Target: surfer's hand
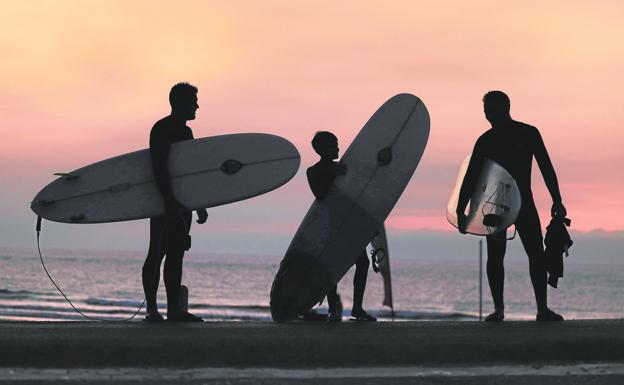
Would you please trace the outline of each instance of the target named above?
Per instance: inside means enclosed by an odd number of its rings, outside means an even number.
[[[551,209],[551,217],[559,216],[563,218],[565,218],[567,214],[567,211],[562,202],[554,202]]]
[[[206,209],[200,209],[196,211],[198,218],[196,222],[199,224],[202,224],[206,222],[208,217],[208,213],[207,213]]]
[[[466,234],[466,215],[463,213],[458,212],[457,214],[456,212],[457,217],[458,231],[462,234]]]

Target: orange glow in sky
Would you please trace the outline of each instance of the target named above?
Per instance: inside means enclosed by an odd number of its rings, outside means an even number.
[[[0,203],[5,223],[32,217],[27,203],[55,172],[66,171],[125,152],[147,147],[149,131],[154,122],[170,112],[166,95],[174,83],[187,80],[200,88],[198,118],[189,124],[197,137],[239,132],[269,132],[289,138],[302,152],[302,169],[317,161],[308,142],[316,130],[335,131],[344,150],[376,108],[395,93],[409,92],[421,97],[430,110],[431,128],[430,142],[416,174],[388,221],[390,227],[407,230],[431,229],[450,230],[443,213],[458,169],[477,137],[489,127],[483,116],[481,98],[486,91],[500,88],[512,98],[512,117],[539,127],[558,174],[563,198],[577,230],[624,230],[623,90],[624,86],[624,3],[616,1],[565,1],[542,2],[454,1],[418,1],[392,2],[184,1],[162,4],[151,1],[70,1],[6,2],[0,15],[0,107],[1,111],[0,174],[3,186]],[[300,172],[290,184],[262,199],[262,204],[276,209],[291,201],[297,208],[294,215],[279,214],[274,221],[296,227],[313,197],[306,189],[305,174]],[[551,202],[539,173],[534,173],[533,186],[543,222],[547,219]],[[223,227],[236,228],[236,221]]]

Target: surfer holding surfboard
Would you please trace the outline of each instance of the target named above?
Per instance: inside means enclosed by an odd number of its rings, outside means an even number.
[[[392,97],[382,104],[366,123],[344,153],[336,167],[346,171],[343,176],[334,175],[330,185],[325,187],[324,199],[316,199],[311,205],[288,248],[273,281],[270,294],[270,304],[272,319],[277,322],[290,321],[304,314],[323,299],[358,260],[397,202],[416,169],[425,150],[429,135],[430,121],[427,109],[421,99],[411,94],[403,93]]]
[[[537,128],[514,120],[510,117],[510,101],[507,95],[500,91],[490,91],[483,97],[485,118],[492,124],[492,128],[487,131],[477,140],[460,190],[456,211],[458,228],[464,234],[467,225],[465,211],[482,169],[489,160],[494,161],[505,169],[516,181],[521,197],[521,207],[514,223],[528,257],[530,274],[537,305],[537,321],[563,321],[563,317],[547,308],[547,274],[540,220],[533,199],[531,188],[531,169],[534,156],[553,201],[551,215],[565,217],[566,210],[562,203],[557,177],[541,136]],[[490,321],[502,321],[504,317],[503,291],[504,287],[504,270],[503,261],[506,249],[506,230],[487,235],[487,274],[495,309],[485,320]]]
[[[163,317],[158,312],[156,298],[159,282],[159,267],[166,255],[164,277],[168,300],[168,316],[170,321],[201,321],[201,319],[181,310],[179,297],[184,251],[190,247],[189,233],[193,210],[197,211],[199,224],[204,223],[208,217],[205,208],[230,204],[267,193],[285,184],[296,174],[300,164],[300,156],[295,146],[284,138],[275,135],[260,133],[229,134],[195,139],[186,122],[194,119],[197,108],[197,88],[187,83],[182,83],[173,87],[170,93],[172,113],[155,124],[150,135],[150,148],[119,155],[84,166],[69,172],[57,173],[58,178],[41,189],[31,202],[31,208],[38,217],[36,230],[38,243],[42,219],[62,223],[85,224],[107,223],[150,218],[150,245],[143,269],[143,286],[146,297],[148,321],[162,321]],[[91,319],[74,306],[48,274],[55,287],[78,313]]]
[[[307,178],[311,189],[317,200],[322,200],[328,193],[336,176],[343,175],[347,172],[345,165],[335,162],[339,155],[338,141],[335,135],[330,132],[324,131],[316,133],[312,141],[313,148],[321,158],[317,163],[307,169]],[[376,321],[376,318],[367,313],[362,307],[365,288],[366,286],[368,269],[370,264],[365,248],[360,254],[355,264],[356,268],[353,283],[354,287],[353,304],[351,314],[354,320],[361,321]],[[327,292],[327,297],[329,309],[328,321],[333,322],[340,322],[342,319],[342,304],[339,296],[337,292],[337,285],[335,285]]]
[[[184,252],[191,247],[189,233],[192,220],[192,212],[180,203],[175,197],[171,186],[167,162],[171,143],[193,139],[192,129],[186,125],[186,121],[195,119],[196,111],[199,107],[197,103],[197,88],[189,83],[178,83],[171,88],[169,99],[172,110],[170,115],[158,121],[150,132],[150,151],[154,176],[157,187],[165,202],[166,216],[150,217],[150,240],[148,253],[142,271],[142,278],[147,308],[146,321],[164,321],[163,317],[159,314],[156,299],[159,283],[161,262],[166,256],[163,274],[167,297],[167,317],[168,321],[187,322],[201,322],[202,319],[182,309],[180,305],[180,292]],[[202,224],[206,222],[208,215],[205,209],[197,209],[198,218],[197,223]]]

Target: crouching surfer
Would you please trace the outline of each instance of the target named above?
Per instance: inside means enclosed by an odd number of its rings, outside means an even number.
[[[192,129],[186,125],[186,121],[195,119],[196,111],[199,107],[197,103],[197,88],[187,83],[178,83],[170,90],[169,99],[172,110],[170,115],[158,121],[153,127],[150,134],[150,151],[155,182],[164,200],[167,212],[166,216],[150,218],[150,237],[149,250],[142,271],[142,281],[146,299],[147,313],[145,321],[164,321],[158,310],[156,298],[160,279],[160,268],[162,261],[166,256],[163,273],[167,297],[167,320],[179,322],[201,322],[202,319],[182,309],[180,299],[183,259],[185,251],[190,248],[190,230],[192,219],[192,213],[175,199],[170,182],[167,161],[171,143],[193,139]],[[208,215],[205,209],[197,210],[198,219],[197,223],[202,224],[206,222]]]
[[[335,177],[346,172],[345,167],[335,162],[339,155],[338,141],[335,135],[329,132],[324,131],[315,133],[312,142],[312,146],[315,151],[321,158],[316,164],[307,169],[307,178],[311,189],[316,199],[321,200],[328,194]],[[362,307],[364,293],[366,285],[368,270],[370,263],[367,256],[366,249],[363,249],[356,263],[356,269],[353,282],[354,287],[353,304],[351,314],[354,320],[361,321],[376,321],[376,318],[368,314]],[[342,304],[335,285],[327,294],[329,310],[328,321],[333,322],[338,322],[342,320]]]
[[[484,158],[493,160],[507,170],[516,181],[520,191],[522,206],[514,224],[529,259],[529,270],[537,305],[537,321],[563,321],[563,317],[547,308],[547,272],[540,221],[531,190],[531,170],[534,156],[553,201],[551,215],[565,217],[566,210],[562,203],[557,177],[541,136],[537,128],[514,120],[510,117],[510,101],[507,95],[500,91],[490,91],[483,97],[485,117],[493,126],[477,140],[460,192],[457,208],[458,226],[461,232],[466,222],[464,212],[478,178]],[[487,236],[487,275],[495,308],[495,312],[486,317],[485,321],[502,321],[504,317],[503,291],[504,287],[504,270],[503,261],[506,249],[506,230]]]

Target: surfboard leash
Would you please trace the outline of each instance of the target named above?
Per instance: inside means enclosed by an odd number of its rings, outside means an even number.
[[[36,225],[36,240],[39,257],[43,268],[47,276],[57,290],[77,313],[86,319],[93,321],[101,322],[116,323],[128,322],[135,318],[141,311],[146,302],[146,297],[144,297],[143,301],[134,314],[128,318],[120,320],[106,319],[88,316],[76,307],[54,280],[47,269],[44,262],[40,246],[40,236],[42,225],[42,217],[38,215]],[[166,222],[159,237],[158,249],[161,250],[163,237],[166,226]],[[158,270],[155,270],[150,287],[156,277]],[[186,228],[186,221],[182,218],[183,221]]]

